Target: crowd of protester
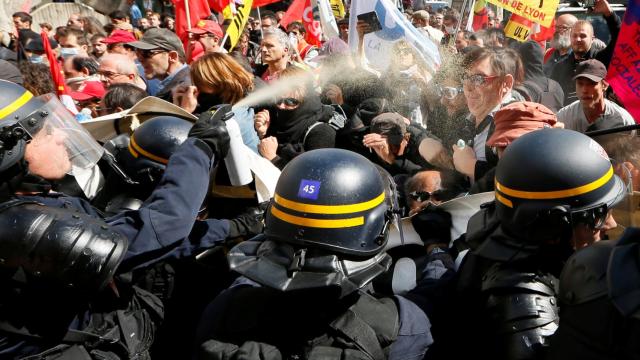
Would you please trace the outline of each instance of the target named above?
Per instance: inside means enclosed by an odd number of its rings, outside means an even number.
[[[337,21],[340,37],[323,40],[319,46],[310,45],[303,21],[293,21],[285,29],[278,25],[285,13],[266,10],[249,18],[234,49],[223,43],[225,26],[214,15],[193,25],[185,42],[175,32],[175,12],[171,1],[128,1],[128,10],[109,13],[110,23],[104,25],[94,17],[71,14],[66,25],[54,29],[49,23],[33,24],[30,14],[18,11],[12,15],[15,30],[0,49],[0,78],[21,85],[36,96],[56,92],[40,31],[47,31],[49,45],[55,52],[80,121],[121,112],[149,96],[167,101],[196,116],[224,104],[231,105],[245,145],[281,170],[299,156],[316,149],[337,148],[356,152],[388,172],[395,180],[403,216],[425,213],[438,204],[463,196],[496,191],[496,169],[507,148],[522,135],[544,128],[562,128],[583,133],[636,124],[605,80],[622,22],[606,0],[596,0],[592,11],[605,20],[612,38],[605,44],[598,44],[592,24],[567,13],[556,18],[553,37],[545,47],[533,40],[518,42],[505,36],[502,23],[491,10],[482,29],[474,32],[464,29],[467,19],[449,6],[433,10],[419,1],[407,2],[403,13],[425,37],[436,45],[443,63],[433,69],[410,43],[401,39],[392,46],[387,69],[372,69],[363,51],[353,52],[347,43],[357,41],[361,50],[369,24],[358,20],[356,32],[349,32],[349,15]],[[199,316],[208,302],[233,279],[220,254],[209,254],[207,265],[194,261],[179,264],[163,262],[134,268],[134,282],[165,300],[166,320],[158,332],[154,358],[185,358],[191,355]],[[250,207],[225,205],[229,200],[223,195],[207,199],[199,218],[213,217],[234,219]],[[442,229],[435,226],[426,230],[415,225],[420,235],[431,232],[426,247],[410,256],[435,255],[451,251],[449,234],[434,238]],[[602,239],[617,225],[610,214],[605,222],[571,250],[579,249]],[[435,355],[448,350],[438,347],[438,314],[425,311],[434,324]],[[435,281],[448,279],[455,267],[445,260]],[[100,196],[91,200],[106,213],[117,214]],[[461,333],[474,338],[470,330],[482,329],[477,323]],[[150,175],[149,191],[160,181]],[[617,152],[622,145],[609,145],[607,152]],[[462,349],[460,353],[471,356],[477,349]],[[443,340],[443,346],[455,347],[453,340]],[[142,127],[136,140],[142,141]]]

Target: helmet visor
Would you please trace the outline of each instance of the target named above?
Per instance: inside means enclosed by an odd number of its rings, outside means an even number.
[[[77,168],[86,169],[95,166],[102,155],[104,150],[99,144],[79,123],[58,99],[54,94],[47,94],[39,97],[45,104],[34,114],[21,121],[21,125],[26,131],[31,138],[33,138],[42,131],[55,135],[63,140],[69,160],[73,168]]]

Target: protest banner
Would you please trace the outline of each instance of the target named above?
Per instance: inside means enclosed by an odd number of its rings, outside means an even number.
[[[252,6],[252,0],[244,0],[244,2],[236,5],[236,13],[228,27],[227,26],[225,37],[229,38],[230,44],[229,52],[233,49],[238,42],[245,26],[247,22]]]
[[[531,21],[522,17],[516,16],[513,14],[504,28],[505,36],[516,40],[522,42],[526,41],[529,37],[531,33],[531,29],[532,25]]]
[[[329,39],[339,37],[339,33],[336,21],[330,4],[328,0],[312,0],[311,3],[313,10],[313,16],[315,21],[320,21],[321,26],[323,34],[325,39]]]
[[[617,96],[624,105],[626,110],[632,115],[636,123],[640,123],[640,80],[640,0],[630,0],[624,17],[623,22],[617,41],[613,56],[608,68],[607,80],[612,87]]]
[[[404,40],[416,49],[431,71],[435,72],[441,61],[437,45],[424,34],[415,28],[404,15],[395,6],[390,0],[353,0],[350,7],[349,28],[349,45],[352,52],[357,52],[358,46],[358,35],[356,27],[359,15],[374,12],[380,24],[381,29],[364,35],[364,49],[367,60],[371,66],[377,70],[383,70],[387,68],[391,58],[390,56],[394,43],[400,40]]]
[[[538,23],[545,27],[549,27],[553,19],[559,3],[559,0],[485,0],[488,2],[505,9],[506,10],[521,16],[533,22]]]

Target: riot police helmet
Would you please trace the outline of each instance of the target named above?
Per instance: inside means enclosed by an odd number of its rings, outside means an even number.
[[[144,122],[138,127],[134,131],[130,137],[128,149],[122,152],[118,159],[127,174],[133,179],[143,184],[156,184],[164,172],[170,157],[187,138],[193,123],[174,116],[163,115],[155,117]]]
[[[86,169],[94,166],[102,155],[103,149],[95,140],[75,119],[54,94],[48,94],[37,97],[21,86],[8,81],[0,80],[0,171],[4,180],[18,174],[14,170],[18,167],[24,168],[23,160],[26,143],[38,136],[54,136],[58,139],[62,139],[68,160],[68,168],[64,170],[71,174],[74,167]]]
[[[625,197],[627,190],[620,178],[614,174],[614,170],[607,154],[599,144],[588,136],[571,130],[559,129],[542,129],[522,136],[507,148],[497,166],[495,180],[496,211],[503,228],[511,234],[518,234],[532,242],[542,241],[546,238],[570,238],[572,229],[576,224],[583,223],[595,229],[603,225],[610,209]]]
[[[283,170],[277,183],[274,196],[266,215],[266,236],[271,239],[309,248],[320,249],[344,257],[369,258],[381,252],[385,246],[390,223],[393,219],[393,202],[388,178],[379,171],[374,164],[359,154],[342,149],[319,149],[304,153],[293,159]]]

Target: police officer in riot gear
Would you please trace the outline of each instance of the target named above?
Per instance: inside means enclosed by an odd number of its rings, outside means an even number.
[[[158,187],[138,210],[122,212],[105,221],[85,200],[50,192],[50,183],[79,168],[84,169],[94,166],[104,151],[52,94],[36,98],[21,86],[0,80],[0,222],[3,226],[0,241],[0,292],[0,357],[19,357],[38,354],[39,358],[139,357],[147,358],[155,326],[162,316],[162,306],[154,296],[111,279],[112,274],[147,265],[164,258],[183,256],[211,246],[228,235],[229,224],[207,224],[195,239],[189,237],[201,203],[206,195],[211,167],[227,154],[229,138],[224,124],[211,114],[205,114],[189,132],[189,137],[170,158]]]
[[[450,356],[465,358],[482,354],[495,359],[537,359],[548,345],[550,336],[557,330],[558,310],[556,287],[562,266],[573,251],[599,241],[606,230],[616,225],[611,215],[611,208],[625,197],[625,186],[615,173],[606,153],[595,141],[584,135],[573,131],[560,129],[544,129],[524,135],[507,148],[497,167],[495,182],[495,201],[488,204],[469,220],[465,241],[470,248],[459,269],[455,286],[456,303],[449,338],[465,339],[465,346],[448,348]]]
[[[394,212],[394,195],[388,174],[382,174],[371,162],[356,153],[337,149],[319,149],[299,155],[285,167],[277,183],[275,194],[266,215],[266,228],[263,236],[237,245],[228,255],[231,269],[242,275],[232,286],[216,298],[202,317],[197,339],[199,358],[239,358],[248,352],[254,356],[266,359],[295,358],[321,359],[362,358],[380,359],[391,358],[422,358],[432,341],[428,317],[414,303],[403,297],[377,298],[369,292],[370,282],[390,267],[391,258],[383,251]]]

